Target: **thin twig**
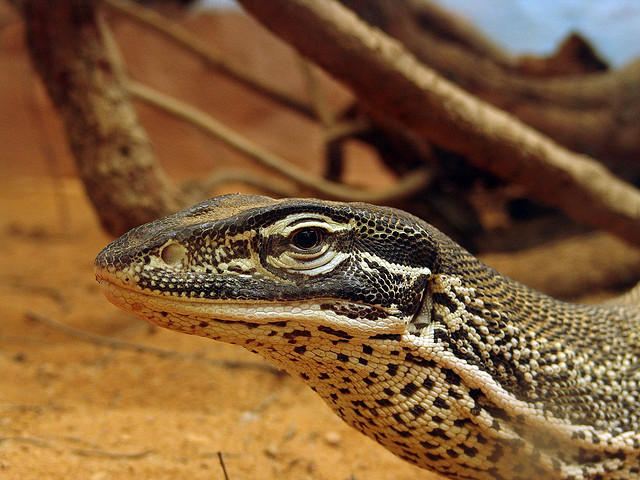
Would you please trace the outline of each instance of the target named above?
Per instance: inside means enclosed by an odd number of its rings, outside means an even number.
[[[62,453],[62,450],[53,445],[52,443],[36,437],[24,436],[0,436],[0,443],[7,441],[13,441],[23,443],[30,443],[42,447],[50,448],[58,453]]]
[[[186,198],[199,198],[210,195],[214,190],[223,185],[228,184],[239,183],[256,188],[269,194],[278,197],[294,197],[299,190],[291,183],[287,182],[271,177],[263,176],[247,170],[230,169],[220,171],[214,170],[207,176],[201,179],[191,180],[182,185],[182,191]]]
[[[77,436],[65,435],[45,435],[41,437],[41,438],[53,441],[63,442],[80,445],[87,449],[100,450],[100,445]]]
[[[311,100],[315,115],[325,130],[331,129],[335,123],[335,118],[329,106],[325,93],[320,85],[320,81],[316,73],[312,68],[312,64],[303,57],[297,56],[299,65]]]
[[[171,113],[176,116],[191,123],[209,135],[213,136],[272,170],[304,187],[325,197],[347,201],[361,201],[377,203],[393,203],[412,195],[426,187],[432,181],[429,169],[419,169],[406,175],[389,188],[376,191],[368,191],[347,186],[310,175],[254,144],[198,109],[135,81],[126,79],[119,53],[107,29],[102,26],[103,40],[117,67],[117,73],[131,95],[139,99]],[[199,55],[226,72],[229,66],[217,55],[213,55],[202,41],[177,25],[153,11],[124,0],[104,0],[108,5],[137,19],[170,36]],[[327,127],[328,143],[334,142],[337,138],[333,129],[335,122],[325,99],[309,66],[306,65],[308,83],[314,103],[313,109]],[[267,191],[285,196],[292,196],[293,192],[290,188],[270,187]],[[236,174],[234,180],[253,185],[264,183],[247,175],[240,177]],[[217,178],[209,178],[209,186],[220,183],[222,175]],[[246,78],[243,72],[241,78],[232,77],[241,80]]]
[[[103,3],[113,10],[169,38],[182,47],[198,57],[206,67],[210,68],[289,108],[294,110],[308,117],[314,117],[314,108],[306,102],[292,96],[287,92],[276,87],[256,77],[249,71],[223,58],[221,54],[213,50],[210,44],[204,41],[178,24],[166,18],[157,12],[126,0],[103,0]]]
[[[325,134],[329,140],[344,139],[357,136],[366,132],[372,128],[372,124],[368,119],[362,118],[358,118],[352,120],[336,122]]]
[[[223,472],[224,480],[229,480],[229,477],[226,468],[223,456],[223,453],[220,451],[218,451],[217,454],[219,461],[220,464]]]
[[[106,52],[111,63],[113,71],[121,83],[126,83],[128,77],[126,63],[108,24],[102,11],[97,11],[96,14],[97,25],[100,32]]]
[[[268,397],[253,408],[250,412],[255,415],[256,415],[266,410],[270,406],[279,400],[280,396],[275,392]]]
[[[431,180],[430,172],[426,169],[411,172],[389,188],[377,191],[366,191],[308,175],[282,159],[246,139],[205,113],[187,104],[133,80],[127,80],[121,56],[108,29],[102,23],[101,30],[104,43],[113,61],[117,66],[117,73],[131,95],[168,112],[188,122],[269,168],[310,190],[327,197],[347,201],[366,201],[376,203],[391,203],[407,197],[425,188]],[[329,108],[325,97],[309,64],[301,60],[302,69],[305,75],[313,102],[313,109],[327,129],[328,142],[339,141],[348,129],[339,129]],[[210,191],[218,185],[235,181],[261,188],[280,196],[295,196],[295,191],[287,186],[274,184],[248,174],[241,174],[237,172],[216,173],[201,183],[203,191]],[[158,24],[168,28],[179,27],[155,12],[124,1],[107,0],[107,4],[122,6],[125,10],[138,13]],[[194,36],[193,41],[200,41]]]
[[[53,286],[26,284],[21,282],[25,281],[17,275],[14,280],[12,277],[7,283],[9,287],[14,288],[23,292],[26,292],[37,295],[42,295],[50,298],[60,305],[61,310],[69,310],[69,302],[65,295],[60,289]]]
[[[151,354],[161,358],[168,358],[193,361],[231,368],[248,368],[262,370],[270,373],[279,374],[281,371],[268,364],[248,361],[211,359],[182,353],[150,346],[99,335],[71,327],[63,323],[33,311],[29,311],[25,314],[28,318],[50,328],[64,333],[68,335],[96,345],[106,346],[117,349],[126,350],[132,350],[141,353]]]
[[[177,117],[187,121],[205,133],[218,139],[240,152],[257,161],[262,165],[278,173],[312,191],[329,198],[345,201],[360,201],[374,203],[392,203],[411,196],[427,187],[432,179],[431,174],[428,168],[419,168],[403,176],[388,188],[377,190],[365,190],[352,187],[333,182],[308,174],[228,128],[207,114],[187,104],[131,79],[126,87],[130,94],[140,100],[169,112]]]
[[[125,15],[133,20],[166,36],[201,59],[205,65],[235,80],[277,102],[306,116],[319,119],[327,129],[327,151],[335,151],[335,144],[344,139],[345,130],[338,128],[339,134],[334,130],[336,123],[321,90],[316,77],[311,70],[309,61],[302,60],[308,86],[311,92],[312,104],[293,97],[288,93],[255,77],[251,72],[223,58],[221,54],[213,50],[210,45],[178,24],[154,11],[127,0],[104,0],[103,3],[113,10]],[[431,173],[425,169],[410,174],[402,180],[387,191],[365,193],[342,185],[335,182],[323,184],[317,178],[308,177],[305,181],[301,177],[292,179],[307,188],[329,198],[348,201],[363,201],[377,203],[393,203],[412,195],[417,191],[424,189],[430,183]],[[288,177],[292,167],[284,166],[284,170],[278,172]],[[245,177],[243,183],[252,185],[256,183]]]
[[[135,460],[143,458],[155,452],[153,449],[150,449],[139,452],[131,453],[111,452],[109,451],[89,449],[70,449],[71,452],[80,456],[89,457],[105,458],[114,459],[120,459]]]
[[[87,449],[73,448],[68,450],[70,452],[77,455],[115,459],[126,459],[131,460],[143,458],[154,452],[155,451],[150,449],[144,451],[132,453],[113,452],[96,449]],[[37,437],[25,436],[0,436],[0,443],[7,441],[14,441],[24,443],[30,443],[42,447],[51,449],[58,453],[64,452],[64,449],[59,448],[49,441]]]

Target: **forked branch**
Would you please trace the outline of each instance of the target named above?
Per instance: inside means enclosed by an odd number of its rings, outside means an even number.
[[[410,130],[445,148],[465,156],[478,167],[491,172],[507,181],[524,187],[532,197],[560,209],[570,216],[586,224],[609,231],[640,245],[640,192],[614,176],[595,160],[565,149],[512,116],[470,95],[422,64],[401,45],[378,30],[371,28],[350,11],[334,0],[273,0],[269,2],[258,0],[240,0],[241,4],[260,21],[278,35],[350,88],[357,97],[371,108],[397,120]]]
[[[226,144],[269,169],[293,181],[298,185],[311,192],[322,195],[327,198],[348,201],[361,201],[375,203],[393,203],[426,188],[431,178],[428,167],[420,168],[407,174],[398,180],[390,187],[384,189],[368,190],[352,187],[307,174],[302,170],[237,133],[203,112],[178,100],[135,81],[128,81],[126,88],[134,97],[155,106],[184,120],[196,127],[205,133],[222,141]],[[239,181],[243,178],[235,177]]]

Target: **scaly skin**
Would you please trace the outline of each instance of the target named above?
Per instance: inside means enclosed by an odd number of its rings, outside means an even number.
[[[496,273],[430,225],[402,211],[374,206],[301,199],[274,200],[252,195],[229,195],[206,200],[184,211],[133,230],[106,247],[97,257],[94,271],[104,293],[112,303],[152,323],[174,330],[236,344],[259,354],[306,382],[348,423],[408,461],[455,479],[556,479],[640,479],[640,313],[637,305],[638,289],[617,301],[591,306],[562,303]]]

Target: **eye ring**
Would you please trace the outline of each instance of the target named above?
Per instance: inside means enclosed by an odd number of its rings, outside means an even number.
[[[325,237],[325,232],[321,229],[310,227],[304,227],[292,232],[290,239],[290,244],[296,248],[303,251],[309,251],[314,249],[321,245]]]

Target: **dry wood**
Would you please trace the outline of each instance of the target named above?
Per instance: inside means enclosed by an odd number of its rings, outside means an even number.
[[[585,156],[572,153],[506,113],[466,93],[421,63],[401,45],[378,30],[371,28],[350,11],[333,0],[276,0],[268,2],[257,0],[240,0],[241,4],[271,30],[347,85],[362,102],[402,123],[407,128],[450,150],[465,156],[478,167],[491,172],[509,182],[521,185],[534,197],[548,204],[559,208],[572,217],[589,225],[608,230],[636,244],[640,243],[640,193],[630,185],[619,180],[597,162]]]
[[[107,54],[98,26],[92,2],[77,0],[32,0],[24,2],[23,12],[27,27],[27,36],[34,63],[63,119],[79,174],[83,181],[88,195],[105,229],[114,234],[122,234],[132,227],[176,210],[179,204],[174,188],[156,163],[151,144],[117,75],[117,68]]]
[[[472,28],[462,28],[460,19],[425,0],[379,0],[375,2],[362,2],[355,0],[341,0],[373,24],[397,39],[422,62],[469,92],[503,109],[572,150],[596,157],[617,174],[628,180],[640,180],[640,103],[637,96],[640,91],[640,61],[633,62],[620,70],[602,72],[604,64],[584,42],[571,35],[557,52],[558,60],[549,60],[545,68],[556,73],[552,76],[531,75],[533,62],[531,58],[518,60],[489,42],[482,34]]]
[[[295,97],[288,92],[269,82],[259,78],[249,71],[231,60],[225,58],[209,44],[180,25],[174,22],[155,11],[128,0],[103,0],[103,3],[113,10],[139,23],[143,26],[152,29],[169,38],[201,60],[204,65],[261,94],[266,97],[306,116],[313,117],[314,109],[309,103]]]
[[[156,452],[150,449],[139,452],[129,453],[115,452],[98,449],[93,449],[73,448],[68,450],[69,452],[80,456],[105,458],[109,459],[126,460],[135,460],[143,458]],[[60,454],[66,451],[56,446],[54,442],[37,437],[23,436],[0,436],[0,443],[11,441],[22,443],[27,443],[41,447],[49,448]]]
[[[437,38],[441,42],[460,46],[463,50],[471,53],[477,57],[489,59],[494,63],[510,68],[515,67],[518,63],[517,59],[484,35],[467,19],[435,4],[427,0],[377,0],[373,2],[363,2],[359,0],[340,0],[341,4],[356,12],[358,16],[368,23],[381,29],[393,37],[399,39],[404,43],[415,35],[416,30],[426,32]],[[403,32],[402,28],[409,28],[410,32]],[[404,44],[411,49],[411,42]]]
[[[327,198],[348,201],[361,201],[375,203],[393,203],[410,196],[419,191],[424,190],[431,180],[431,176],[428,167],[418,168],[399,179],[390,187],[373,190],[367,190],[337,183],[313,176],[307,173],[228,128],[210,116],[193,107],[161,93],[135,81],[128,81],[126,87],[131,94],[137,98],[173,114],[195,126],[207,134],[216,138],[264,166],[295,182],[298,186],[315,194],[320,194]],[[192,183],[191,190],[195,189]]]
[[[515,255],[511,253],[486,253],[481,256],[482,260],[502,273],[538,290],[560,299],[575,300],[589,292],[596,292],[608,289],[613,291],[626,289],[638,281],[638,272],[640,272],[640,250],[632,248],[617,238],[603,232],[596,232],[571,237],[520,251]],[[540,269],[545,270],[542,275]]]
[[[425,188],[431,177],[427,168],[421,168],[406,175],[389,188],[370,191],[351,187],[309,175],[232,131],[196,109],[127,79],[119,54],[91,2],[57,0],[53,2],[31,0],[24,3],[23,12],[28,28],[28,38],[35,64],[63,118],[80,175],[105,229],[113,235],[119,235],[140,224],[173,212],[202,197],[205,188],[212,185],[211,179],[204,180],[199,190],[196,182],[191,182],[188,189],[177,189],[165,176],[155,159],[151,144],[130,100],[130,95],[160,107],[186,120],[296,183],[298,191],[284,190],[292,195],[300,192],[300,185],[305,191],[336,199],[391,203]],[[215,182],[243,179],[245,183],[259,185],[265,182],[259,178],[249,179],[251,174],[239,175],[217,175]],[[276,191],[283,191],[276,182]]]

